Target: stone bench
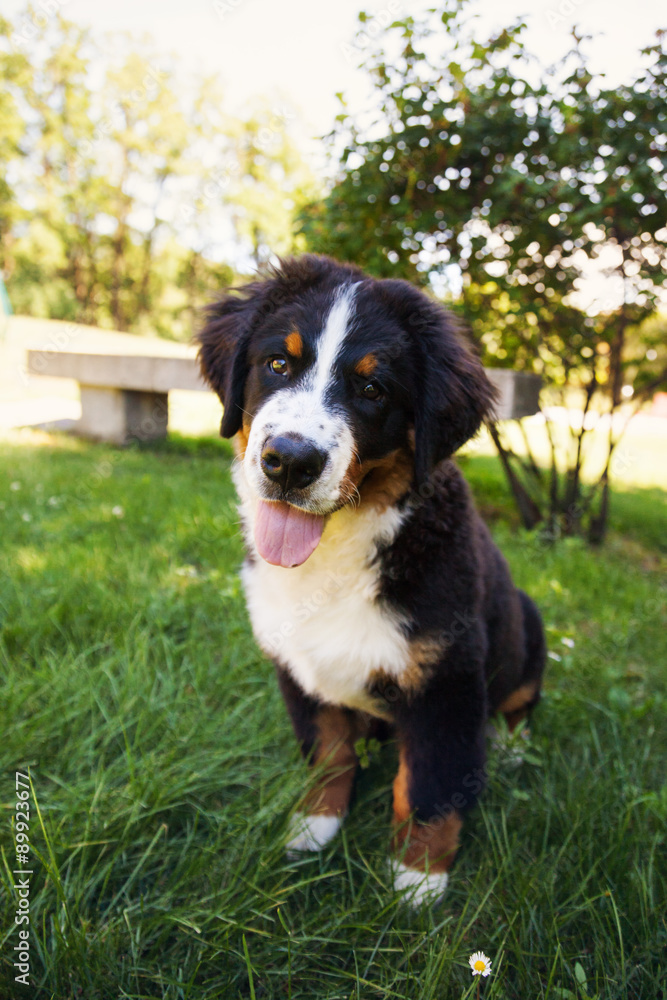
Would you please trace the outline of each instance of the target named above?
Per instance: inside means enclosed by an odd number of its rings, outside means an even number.
[[[82,416],[74,430],[85,437],[117,444],[124,444],[131,440],[150,441],[166,437],[168,422],[168,394],[170,390],[211,391],[201,377],[195,356],[172,357],[152,355],[85,353],[28,350],[28,370],[29,374],[75,379],[80,385]],[[487,369],[487,374],[500,393],[496,411],[497,418],[503,420],[528,416],[537,412],[541,382],[539,376],[507,369]]]
[[[81,353],[28,350],[28,374],[74,379],[79,383],[81,400],[81,418],[75,427],[76,432],[91,439],[123,444],[131,440],[149,441],[164,438],[167,432],[168,418],[168,394],[170,390],[211,391],[201,378],[195,357],[182,357]]]
[[[485,368],[486,375],[500,393],[495,409],[495,415],[498,420],[519,419],[536,414],[539,410],[539,398],[542,385],[542,380],[540,376],[529,372],[515,371],[511,369]]]

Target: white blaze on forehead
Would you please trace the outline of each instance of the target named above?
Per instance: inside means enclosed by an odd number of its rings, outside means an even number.
[[[309,380],[309,388],[316,396],[321,398],[330,383],[334,366],[342,348],[345,338],[351,327],[354,316],[354,300],[356,285],[339,285],[334,294],[334,302],[329,312],[324,329],[317,346],[316,362]]]
[[[355,451],[355,442],[344,412],[338,407],[326,404],[326,393],[333,381],[333,372],[347,335],[354,323],[354,301],[356,286],[348,283],[338,286],[333,292],[331,305],[316,345],[316,360],[298,383],[279,388],[258,411],[253,420],[243,464],[248,481],[257,496],[266,496],[267,480],[261,469],[261,452],[267,437],[293,433],[306,438],[328,455],[323,472],[308,490],[309,511],[326,512],[341,498],[342,483]]]

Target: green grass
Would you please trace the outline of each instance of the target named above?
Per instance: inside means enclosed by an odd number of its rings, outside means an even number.
[[[0,444],[0,716],[2,720],[0,997],[97,998],[342,998],[458,998],[475,994],[466,958],[477,949],[492,957],[494,974],[481,984],[481,997],[516,999],[661,998],[667,973],[665,725],[667,656],[664,591],[665,500],[659,491],[627,492],[613,500],[614,533],[605,549],[592,552],[574,539],[549,548],[516,527],[498,466],[488,458],[467,459],[464,469],[520,584],[536,598],[544,614],[551,652],[545,697],[534,717],[528,761],[512,770],[492,758],[490,789],[467,823],[462,851],[443,907],[414,914],[400,906],[389,888],[386,862],[395,749],[388,745],[361,774],[354,807],[341,837],[320,856],[287,861],[283,848],[289,816],[303,791],[304,772],[270,667],[253,644],[236,573],[242,555],[229,476],[230,452],[223,443],[174,441],[155,451],[118,451],[65,438]],[[11,816],[14,810],[14,770],[30,768],[42,821],[32,809],[31,953],[36,993],[12,983],[15,942]]]

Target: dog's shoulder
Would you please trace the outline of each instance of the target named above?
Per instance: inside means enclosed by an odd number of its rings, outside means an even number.
[[[390,545],[385,547],[382,553],[384,574],[389,578],[402,579],[414,586],[428,582],[434,570],[442,566],[444,560],[453,570],[463,558],[468,564],[476,563],[476,556],[482,544],[482,521],[475,507],[469,486],[455,462],[448,460],[440,464],[429,479],[417,490],[413,489],[399,504],[407,511],[400,528]]]

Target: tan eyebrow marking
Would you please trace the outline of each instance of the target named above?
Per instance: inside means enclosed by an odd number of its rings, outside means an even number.
[[[377,358],[372,354],[368,354],[357,362],[355,369],[356,373],[366,377],[372,375],[377,366]]]
[[[286,336],[285,345],[288,352],[293,356],[298,358],[301,357],[303,350],[303,341],[299,332],[295,330]]]

